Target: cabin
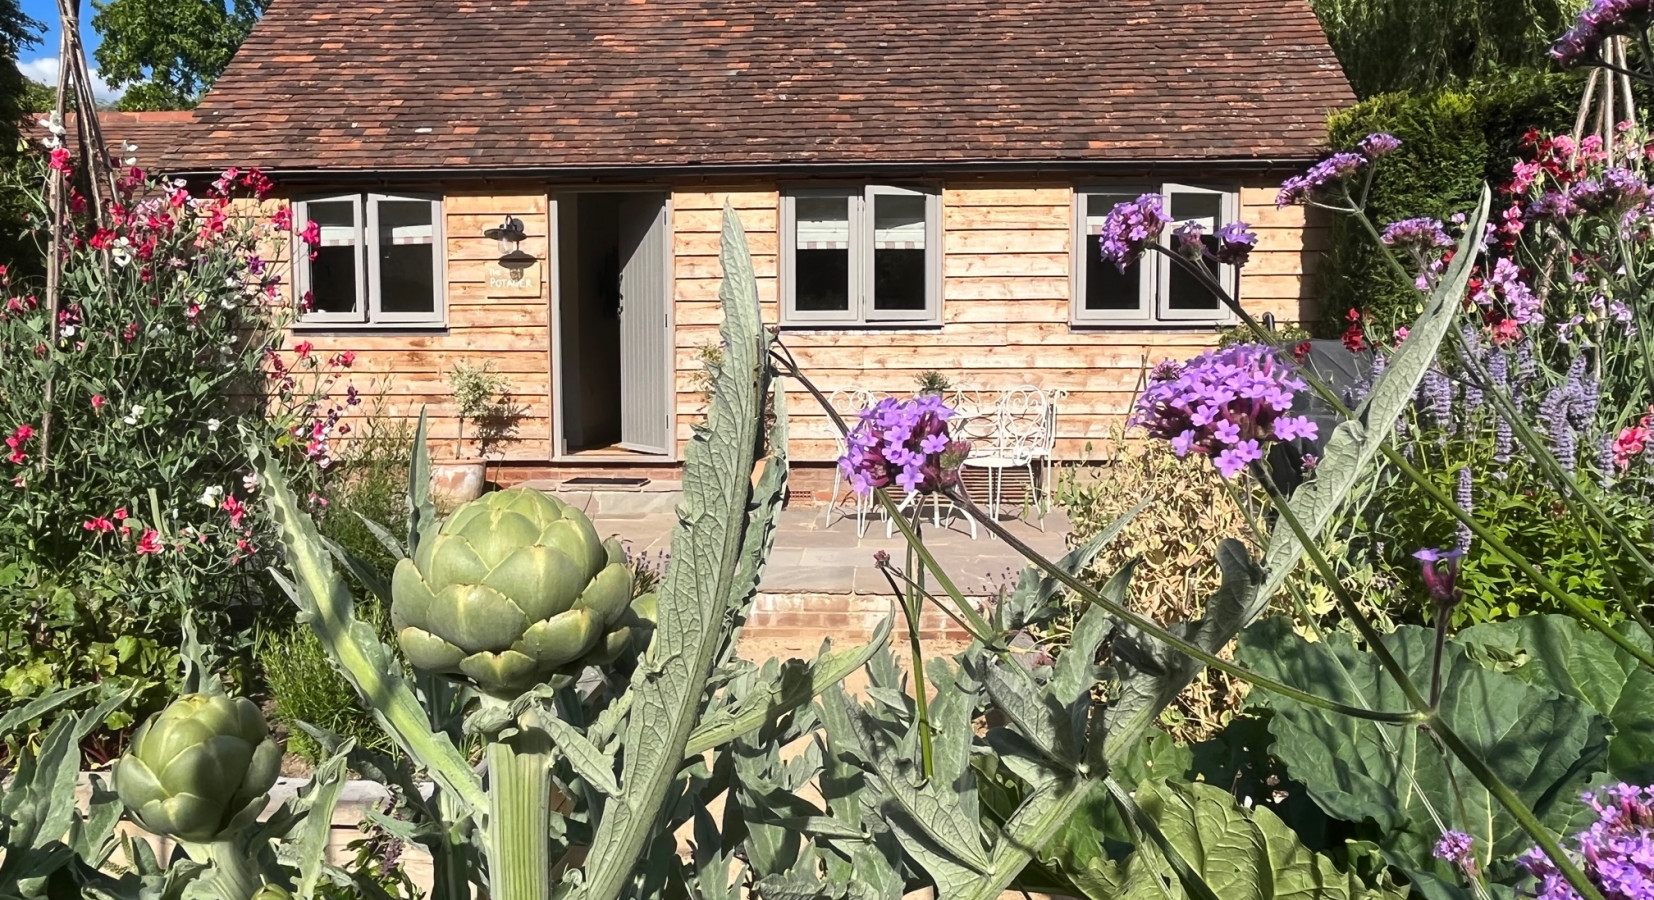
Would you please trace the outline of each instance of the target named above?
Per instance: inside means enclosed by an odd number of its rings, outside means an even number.
[[[175,175],[209,177],[228,166],[262,168],[299,221],[319,223],[317,255],[293,254],[292,288],[312,299],[293,336],[326,353],[354,351],[358,383],[371,378],[390,413],[431,410],[433,453],[455,456],[459,425],[445,375],[459,362],[488,363],[506,375],[521,417],[498,451],[500,482],[609,473],[670,479],[704,406],[699,377],[717,347],[720,214],[731,205],[747,230],[767,320],[821,389],[910,393],[924,372],[941,372],[955,387],[990,391],[1028,385],[1059,393],[1054,459],[1079,461],[1121,423],[1147,365],[1212,346],[1231,319],[1218,303],[1154,258],[1122,274],[1100,259],[1095,235],[1114,202],[1160,191],[1177,221],[1248,221],[1262,239],[1232,287],[1248,308],[1284,323],[1315,318],[1315,272],[1329,223],[1300,207],[1275,208],[1277,185],[1324,153],[1326,115],[1354,97],[1306,0],[1241,5],[1204,0],[904,0],[696,0],[384,0],[356,5],[274,0],[223,75],[167,147],[139,162]],[[836,450],[829,421],[789,385],[797,484],[825,489]]]

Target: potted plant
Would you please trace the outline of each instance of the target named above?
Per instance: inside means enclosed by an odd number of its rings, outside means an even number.
[[[496,370],[490,360],[479,365],[461,361],[446,375],[455,401],[458,425],[453,461],[433,466],[433,491],[444,496],[450,503],[461,503],[477,498],[485,489],[487,464],[491,455],[497,458],[499,445],[513,435],[522,412],[510,396],[508,378]],[[467,422],[472,426],[471,439],[476,444],[474,454],[467,454]]]

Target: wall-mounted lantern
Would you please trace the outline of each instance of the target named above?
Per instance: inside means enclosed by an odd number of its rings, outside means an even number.
[[[484,237],[497,241],[502,255],[498,262],[501,267],[513,272],[522,272],[538,262],[534,256],[520,249],[520,244],[526,237],[523,224],[519,219],[507,215],[500,226],[485,230]]]

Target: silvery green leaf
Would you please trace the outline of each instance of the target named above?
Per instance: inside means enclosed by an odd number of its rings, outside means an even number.
[[[997,709],[1008,717],[1019,732],[1029,739],[1046,759],[1065,768],[1072,768],[1079,763],[1078,753],[1072,737],[1067,709],[1055,705],[1055,699],[1041,690],[1027,671],[1017,664],[994,660],[986,666],[986,687]]]
[[[393,558],[399,560],[407,556],[406,550],[402,542],[398,541],[384,526],[368,517],[357,511],[356,516],[363,525],[380,543]]]
[[[328,844],[331,836],[333,813],[346,777],[345,767],[353,742],[348,741],[315,771],[310,781],[301,791],[297,801],[305,816],[296,833],[283,843],[282,850],[292,852],[291,862],[298,868],[299,876],[294,892],[294,900],[313,900],[326,861]]]
[[[578,775],[598,791],[611,798],[621,797],[621,792],[614,775],[614,758],[600,751],[575,729],[561,719],[541,715],[539,724],[547,731],[553,743]]]
[[[1066,767],[1061,768],[1047,761],[1048,757],[1024,735],[1008,728],[992,728],[985,735],[986,744],[994,751],[997,761],[1032,790],[1036,790],[1067,775]]]
[[[1030,618],[1046,618],[1040,612],[1054,609],[1053,599],[1066,588],[1056,577],[1030,565],[1022,571],[1015,589],[995,611],[998,626],[1003,632],[1019,629],[1031,623]],[[1078,577],[1096,557],[1151,501],[1146,500],[1126,512],[1084,544],[1068,552],[1056,562],[1057,569]]]
[[[724,634],[726,616],[743,563],[758,435],[769,374],[768,343],[761,321],[757,285],[743,229],[732,208],[726,205],[721,249],[724,365],[714,374],[714,393],[705,426],[696,428],[687,446],[682,476],[683,494],[671,543],[672,560],[659,591],[659,626],[631,684],[632,706],[627,722],[621,783],[627,802],[608,808],[592,839],[589,859],[605,861],[586,870],[584,900],[616,900],[626,888],[636,863],[647,848],[668,791],[676,774]]]
[[[892,619],[888,616],[880,622],[867,644],[832,654],[824,644],[823,653],[808,667],[808,678],[795,678],[770,684],[758,702],[744,703],[736,710],[723,710],[704,718],[691,735],[685,749],[685,757],[695,757],[721,744],[751,732],[807,703],[830,686],[839,682],[862,666],[887,643]]]
[[[339,562],[377,599],[383,603],[388,604],[392,602],[390,583],[375,567],[351,551],[324,537],[323,542],[329,553]]]
[[[266,457],[261,474],[265,504],[279,530],[285,558],[294,580],[273,567],[270,574],[300,609],[300,619],[308,624],[343,675],[367,705],[377,722],[405,753],[412,757],[441,788],[477,811],[489,808],[481,781],[446,733],[431,730],[429,714],[403,678],[400,659],[380,641],[372,626],[355,618],[353,600],[334,566],[313,520],[299,508],[282,472]],[[417,485],[409,488],[417,495]]]
[[[1106,609],[1092,603],[1074,628],[1069,645],[1056,660],[1050,687],[1055,698],[1066,707],[1084,698],[1089,706],[1090,690],[1098,681],[1095,662],[1098,650],[1111,629],[1112,620]],[[1099,593],[1110,602],[1123,606],[1127,603],[1131,579],[1139,562],[1133,559],[1117,572],[1099,589]]]
[[[1392,438],[1396,421],[1409,406],[1422,378],[1436,358],[1441,343],[1456,321],[1468,282],[1477,263],[1491,196],[1485,184],[1476,213],[1472,215],[1445,274],[1432,290],[1421,315],[1409,328],[1407,337],[1392,355],[1355,420],[1340,423],[1325,446],[1314,478],[1298,487],[1288,503],[1312,540],[1318,537],[1356,486],[1368,477],[1383,444]],[[1306,552],[1291,528],[1275,527],[1265,553],[1266,579],[1244,611],[1247,623],[1259,617]]]
[[[43,718],[78,697],[98,688],[97,683],[88,683],[77,687],[60,690],[26,702],[6,712],[0,719],[0,738],[4,738],[12,732],[37,719]]]
[[[408,523],[408,537],[405,543],[407,555],[413,555],[417,550],[421,541],[437,524],[437,516],[430,492],[432,473],[427,437],[428,433],[427,409],[422,405],[412,441],[412,451],[409,468],[408,497],[409,518]]]
[[[955,891],[945,896],[946,900],[997,900],[1005,889],[1052,840],[1083,804],[1098,782],[1090,779],[1068,779],[1064,778],[1032,792],[1005,823],[991,851],[991,866],[979,877],[962,885]]]

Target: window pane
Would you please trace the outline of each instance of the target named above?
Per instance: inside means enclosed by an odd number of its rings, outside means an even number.
[[[386,313],[432,313],[436,310],[435,257],[432,203],[428,201],[384,200],[377,202],[380,310]]]
[[[881,311],[923,311],[926,307],[927,290],[926,197],[918,195],[873,194],[874,261],[873,307]]]
[[[1222,223],[1222,196],[1217,194],[1173,192],[1170,198],[1170,213],[1173,229],[1191,220],[1204,228],[1202,240],[1208,250],[1215,252],[1218,244],[1215,232]],[[1187,271],[1174,263],[1171,268],[1166,307],[1172,310],[1197,311],[1214,311],[1220,309],[1221,301]],[[1203,263],[1216,278],[1219,274],[1219,266],[1214,262],[1206,259]]]
[[[810,196],[794,198],[795,230],[795,245],[793,249],[795,309],[802,312],[844,312],[850,310],[850,198]]]
[[[312,248],[316,258],[309,261],[313,312],[325,313],[350,313],[358,310],[357,283],[357,267],[359,255],[355,217],[355,204],[349,200],[308,202],[306,215],[320,227],[320,245]]]
[[[1084,285],[1085,293],[1083,300],[1085,310],[1106,312],[1137,311],[1141,306],[1141,284],[1143,265],[1141,261],[1132,265],[1123,273],[1111,262],[1102,257],[1100,244],[1103,225],[1108,214],[1116,204],[1135,200],[1136,194],[1093,194],[1085,197]]]

